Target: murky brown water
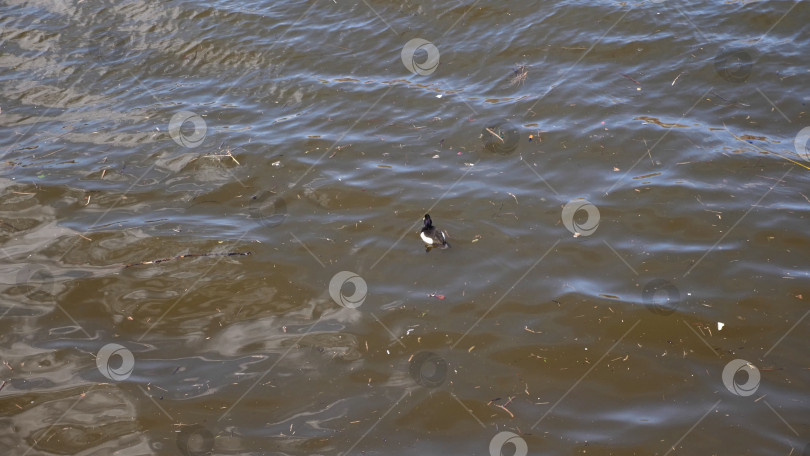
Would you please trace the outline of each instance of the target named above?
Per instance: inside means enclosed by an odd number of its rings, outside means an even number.
[[[409,1],[209,2],[10,0],[0,5],[0,150],[4,156],[0,181],[0,453],[9,455],[386,454],[810,455],[807,228],[810,178],[807,2],[421,2]],[[426,252],[417,232],[427,211],[449,236],[452,249]]]

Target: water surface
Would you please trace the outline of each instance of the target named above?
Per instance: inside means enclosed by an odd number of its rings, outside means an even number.
[[[499,454],[639,454],[810,455],[807,250],[808,184],[808,5],[802,2],[573,2],[413,1],[203,2],[11,0],[0,5],[0,154],[0,278],[0,446],[5,454]],[[426,212],[448,233],[453,248],[426,253],[417,233]]]

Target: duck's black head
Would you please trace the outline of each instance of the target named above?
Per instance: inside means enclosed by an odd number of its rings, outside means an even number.
[[[424,219],[424,229],[429,229],[433,228],[432,221],[429,215],[430,214],[425,214]]]

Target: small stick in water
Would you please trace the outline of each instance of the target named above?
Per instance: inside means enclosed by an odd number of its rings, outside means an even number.
[[[503,138],[490,128],[486,128],[486,132],[487,131],[496,137],[503,143],[505,142]]]
[[[193,254],[189,254],[181,255],[173,257],[135,263],[127,265],[123,268],[128,268],[134,266],[162,263],[163,262],[185,258],[194,257],[201,257],[224,256],[247,255],[251,255],[253,252],[229,252],[225,253],[215,253]]]

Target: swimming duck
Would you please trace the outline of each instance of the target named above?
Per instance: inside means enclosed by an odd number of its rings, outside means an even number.
[[[446,233],[433,226],[431,218],[428,213],[424,215],[424,225],[420,233],[421,238],[426,245],[426,252],[429,252],[431,248],[436,247],[443,249],[450,247],[449,243],[447,241],[447,237]]]

